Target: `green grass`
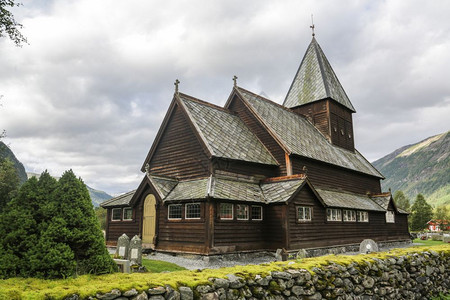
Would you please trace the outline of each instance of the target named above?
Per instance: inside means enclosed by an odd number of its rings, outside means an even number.
[[[418,239],[418,238],[413,240],[414,243],[418,243],[423,244],[420,246],[431,246],[440,245],[449,244],[442,241],[425,240]]]
[[[154,260],[148,259],[142,259],[142,265],[146,268],[148,272],[154,273],[169,272],[177,271],[186,270],[185,268],[177,265],[176,264],[163,261]]]

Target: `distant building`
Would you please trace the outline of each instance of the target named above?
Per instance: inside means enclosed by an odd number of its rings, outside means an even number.
[[[171,104],[141,170],[145,175],[137,190],[104,202],[100,205],[108,209],[106,235],[107,243],[114,244],[121,234],[142,236],[143,243],[158,250],[207,254],[242,251],[309,248],[359,243],[368,238],[378,241],[390,241],[409,240],[407,213],[396,207],[390,193],[382,193],[380,183],[383,176],[354,148],[354,140],[352,116],[355,110],[318,43],[313,37],[282,105],[251,92],[235,84],[223,108],[178,92],[178,85]]]
[[[428,226],[428,229],[431,231],[449,231],[450,229],[450,222],[447,220],[431,220],[427,222]]]

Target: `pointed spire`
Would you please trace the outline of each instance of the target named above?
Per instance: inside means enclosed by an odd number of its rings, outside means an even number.
[[[313,33],[312,40],[305,54],[289,90],[283,104],[285,106],[291,108],[316,101],[327,98],[331,98],[342,105],[346,107],[353,112],[356,112],[326,57],[316,40]]]

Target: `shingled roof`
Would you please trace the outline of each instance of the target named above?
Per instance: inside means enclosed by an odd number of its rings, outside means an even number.
[[[237,89],[244,100],[248,103],[263,122],[290,153],[306,157],[356,171],[381,178],[385,178],[356,150],[353,152],[331,144],[320,132],[320,131],[305,118],[278,104],[239,87]]]
[[[370,197],[358,194],[354,194],[345,192],[334,191],[322,189],[316,189],[317,192],[323,200],[327,206],[332,207],[345,208],[361,210],[374,211],[378,211],[382,212],[386,211],[386,210],[373,201]]]
[[[220,107],[194,99],[184,94],[180,94],[179,98],[189,116],[212,156],[222,158],[272,165],[277,165],[277,163],[270,153],[239,117]]]
[[[285,99],[283,105],[290,108],[327,98],[331,98],[352,111],[355,112],[354,108],[321,48],[314,37],[313,37],[292,83]]]
[[[111,207],[125,206],[129,206],[132,198],[136,191],[137,190],[134,190],[118,196],[105,201],[100,204],[100,207],[106,208]]]

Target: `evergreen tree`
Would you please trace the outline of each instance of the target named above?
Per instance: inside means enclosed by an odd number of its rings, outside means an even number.
[[[107,251],[104,240],[103,234],[100,229],[87,188],[81,179],[77,179],[71,169],[63,174],[58,183],[58,188],[56,194],[58,212],[55,216],[60,218],[65,222],[67,231],[71,233],[67,236],[67,244],[73,252],[77,268],[77,274],[93,273],[97,274],[113,272],[117,267]]]
[[[66,171],[58,182],[45,171],[38,180],[34,177],[24,183],[13,200],[8,204],[4,213],[0,219],[0,269],[0,278],[5,278],[17,276],[26,277],[53,278],[67,277],[80,274],[92,273],[97,274],[114,272],[117,268],[107,251],[102,233],[95,215],[87,188],[82,181],[76,178],[72,171]]]
[[[0,159],[0,214],[3,211],[7,203],[11,201],[11,200],[15,195],[20,185],[20,181],[18,173],[16,169],[14,168],[14,164],[8,159]]]
[[[432,208],[426,201],[423,195],[422,194],[418,194],[412,207],[411,208],[412,212],[411,219],[411,230],[416,231],[422,230],[426,228],[427,226],[427,222],[431,220],[433,215]]]
[[[394,201],[397,207],[398,207],[406,211],[410,211],[410,202],[409,200],[404,194],[401,190],[399,190],[395,192],[394,197]]]

